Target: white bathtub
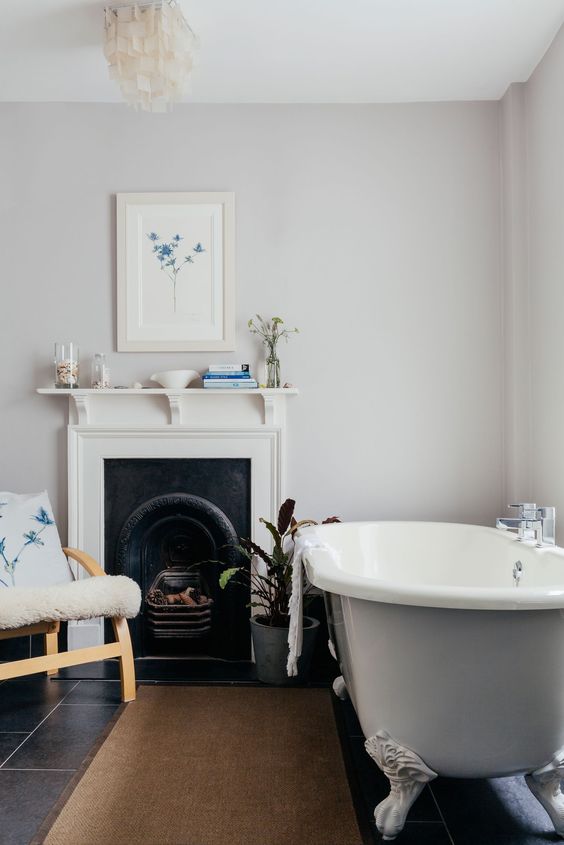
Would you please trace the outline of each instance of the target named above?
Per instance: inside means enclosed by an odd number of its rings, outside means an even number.
[[[510,533],[487,527],[446,523],[378,522],[331,524],[301,531],[313,543],[325,544],[328,548],[310,548],[303,559],[310,581],[325,592],[330,631],[345,683],[367,740],[367,750],[391,780],[391,795],[375,809],[376,821],[385,839],[394,838],[403,826],[407,811],[425,784],[438,774],[450,777],[485,777],[528,774],[527,783],[550,815],[558,832],[564,836],[564,802],[558,782],[564,775],[564,549],[521,543]],[[522,561],[522,574],[517,587],[513,575],[515,562]]]

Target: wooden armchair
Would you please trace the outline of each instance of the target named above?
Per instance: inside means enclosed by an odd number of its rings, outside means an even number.
[[[126,616],[135,616],[139,606],[138,595],[139,589],[135,583],[131,582],[130,594],[124,604],[124,615],[114,616],[108,612],[107,594],[103,600],[91,589],[85,588],[92,595],[85,598],[90,604],[86,612],[77,610],[65,615],[59,603],[53,605],[53,611],[47,610],[44,620],[16,628],[0,627],[0,640],[43,633],[45,639],[45,655],[8,662],[0,663],[0,681],[45,671],[49,675],[55,674],[60,668],[93,662],[113,657],[119,658],[122,701],[133,701],[136,695],[135,673],[131,640]],[[92,618],[99,616],[104,616],[111,619],[116,642],[64,652],[58,651],[58,634],[61,620]],[[90,576],[111,579],[93,558],[84,552],[70,548],[62,548],[65,555],[79,563]],[[40,593],[48,598],[51,591],[73,590],[73,599],[81,590],[80,584],[86,585],[93,579],[84,579],[57,588],[49,587],[42,588]],[[8,590],[4,593],[8,599],[13,590]],[[40,590],[30,590],[36,597]],[[20,589],[20,596],[25,593],[25,589]],[[33,615],[34,609],[30,607],[29,612]]]

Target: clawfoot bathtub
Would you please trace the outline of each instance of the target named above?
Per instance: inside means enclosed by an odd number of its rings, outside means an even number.
[[[394,839],[403,828],[408,811],[425,784],[437,776],[478,778],[525,774],[530,789],[547,811],[559,835],[564,836],[564,797],[559,789],[564,772],[564,550],[554,547],[536,548],[494,528],[458,524],[377,522],[331,524],[302,530],[312,541],[303,558],[309,580],[325,592],[331,639],[343,676],[334,683],[338,695],[350,695],[366,738],[366,750],[390,780],[390,794],[375,810],[376,824],[384,839]]]

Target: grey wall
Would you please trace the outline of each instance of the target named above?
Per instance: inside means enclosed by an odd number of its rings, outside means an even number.
[[[302,332],[282,348],[283,378],[301,387],[302,395],[290,403],[290,454],[287,492],[297,497],[301,516],[339,514],[345,518],[423,518],[491,522],[500,507],[502,476],[501,303],[498,105],[465,103],[394,106],[180,106],[170,116],[136,114],[119,105],[47,104],[4,104],[0,106],[1,380],[0,487],[22,492],[48,487],[61,521],[66,507],[64,400],[37,396],[33,388],[50,383],[52,342],[59,338],[79,341],[83,360],[98,350],[109,352],[114,384],[142,380],[156,370],[183,365],[202,369],[225,355],[115,353],[115,192],[126,191],[234,190],[237,204],[238,346],[232,360],[259,360],[259,348],[246,331],[246,319],[255,312],[281,315]]]
[[[508,89],[500,104],[500,129],[502,217],[502,249],[504,372],[503,377],[504,412],[504,503],[530,501],[532,483],[531,476],[531,338],[529,294],[527,178],[526,123],[526,83],[514,83]]]
[[[564,28],[559,34],[526,86],[526,109],[525,132],[527,151],[527,180],[529,292],[526,305],[530,323],[529,355],[531,364],[530,390],[531,438],[531,489],[525,493],[541,504],[555,504],[560,512],[560,523],[564,512],[564,450],[562,446],[564,427],[564,378],[562,373],[564,358],[564,241],[563,232],[564,210]],[[559,542],[564,542],[560,531]]]

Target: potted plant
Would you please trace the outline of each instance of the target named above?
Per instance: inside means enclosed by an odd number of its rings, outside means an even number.
[[[222,572],[218,583],[223,590],[233,579],[250,586],[251,596],[250,607],[258,610],[251,618],[251,631],[258,679],[264,682],[276,685],[286,685],[303,683],[307,680],[320,621],[304,615],[302,652],[298,662],[298,675],[290,678],[287,674],[289,615],[289,604],[293,567],[293,535],[300,526],[316,524],[313,520],[295,521],[294,516],[295,500],[287,499],[280,508],[276,526],[261,517],[261,521],[273,537],[273,550],[270,554],[252,540],[241,538],[237,550],[249,561],[247,566],[229,567]],[[324,522],[339,521],[335,516]],[[307,589],[304,593],[304,601],[307,601]]]

